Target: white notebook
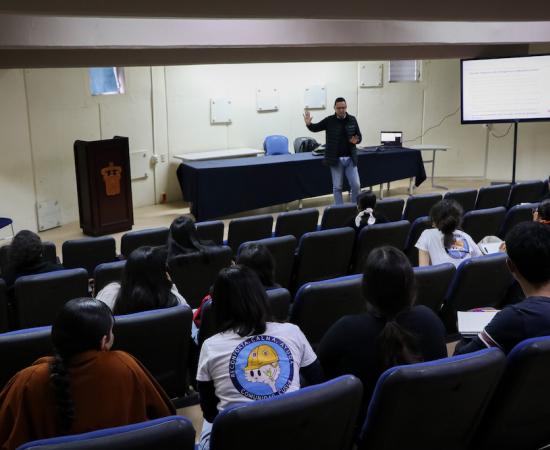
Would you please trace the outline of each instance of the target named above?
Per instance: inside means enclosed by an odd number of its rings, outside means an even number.
[[[500,247],[502,243],[502,241],[500,242],[496,242],[480,244],[479,246],[484,254],[491,254],[501,252]]]
[[[495,310],[489,311],[457,311],[459,333],[463,335],[475,335],[481,332],[499,311]]]

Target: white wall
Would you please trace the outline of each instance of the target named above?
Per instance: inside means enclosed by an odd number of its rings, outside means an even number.
[[[310,134],[304,126],[302,117],[304,88],[318,84],[327,86],[328,109],[311,111],[315,121],[332,112],[332,102],[337,95],[347,98],[349,113],[357,115],[364,137],[363,144],[377,145],[381,129],[404,130],[406,143],[442,143],[452,147],[447,153],[438,155],[436,175],[453,177],[487,177],[491,179],[509,179],[511,174],[512,132],[501,138],[496,137],[506,132],[508,125],[496,125],[489,130],[481,125],[460,125],[460,111],[459,60],[423,61],[421,83],[387,83],[387,63],[384,63],[384,82],[382,88],[358,88],[359,63],[355,62],[183,66],[126,68],[127,94],[117,96],[93,97],[89,95],[87,69],[0,70],[0,152],[3,160],[0,166],[1,215],[14,217],[17,228],[36,228],[35,203],[46,200],[58,200],[61,206],[63,223],[77,221],[78,215],[72,146],[75,139],[92,140],[121,135],[130,137],[130,152],[146,151],[148,156],[155,153],[162,157],[155,169],[150,169],[148,178],[132,182],[134,206],[150,205],[161,200],[164,192],[170,201],[182,198],[175,173],[178,163],[172,156],[184,152],[245,146],[261,148],[264,137],[270,134],[283,134],[289,137],[289,147],[295,137],[310,135],[324,143],[324,133]],[[550,165],[550,123],[530,123],[519,125],[518,179],[547,178]],[[210,125],[210,98],[227,97],[232,100],[232,125]],[[258,113],[256,109],[256,89],[278,88],[280,96],[279,111]]]

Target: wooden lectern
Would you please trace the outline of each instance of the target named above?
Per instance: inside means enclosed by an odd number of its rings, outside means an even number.
[[[74,151],[80,222],[80,226],[85,234],[93,236],[98,236],[132,229],[133,222],[133,212],[128,138],[122,137],[116,137],[112,139],[96,141],[74,141]]]

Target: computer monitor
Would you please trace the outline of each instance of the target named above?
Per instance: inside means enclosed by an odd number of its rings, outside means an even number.
[[[380,138],[382,145],[387,146],[399,147],[402,146],[402,139],[403,133],[400,131],[381,131]]]

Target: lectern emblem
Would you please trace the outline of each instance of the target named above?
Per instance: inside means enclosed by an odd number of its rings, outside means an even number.
[[[115,196],[120,194],[120,184],[122,169],[120,166],[115,166],[113,162],[111,161],[108,166],[101,169],[101,173],[105,186],[107,196]]]

